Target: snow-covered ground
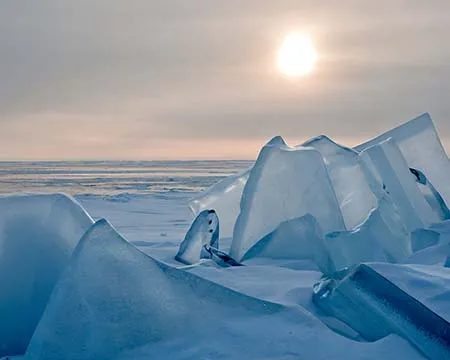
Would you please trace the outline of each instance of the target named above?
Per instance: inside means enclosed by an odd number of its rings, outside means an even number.
[[[298,147],[289,147],[277,136],[263,148],[256,162],[192,162],[2,163],[0,170],[0,193],[45,193],[50,195],[0,196],[0,356],[22,354],[25,359],[450,359],[450,222],[448,209],[450,164],[427,114],[356,149],[345,148],[324,137],[315,138]],[[193,249],[209,249],[200,261],[188,266],[174,259],[195,215],[201,214],[185,243]],[[215,208],[220,221],[219,249],[211,249],[208,226],[216,228],[214,217],[201,215]],[[233,257],[235,262],[217,261],[218,250]],[[61,191],[71,194],[74,198],[52,194]],[[199,192],[221,180],[206,192]],[[239,262],[244,266],[226,266]]]

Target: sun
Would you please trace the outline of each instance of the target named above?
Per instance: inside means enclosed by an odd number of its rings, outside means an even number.
[[[305,76],[311,73],[313,70],[317,61],[317,52],[310,36],[296,33],[293,33],[286,35],[277,53],[277,67],[280,72],[289,77],[296,77]]]

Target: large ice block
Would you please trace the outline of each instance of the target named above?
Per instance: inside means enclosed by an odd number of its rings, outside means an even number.
[[[384,359],[395,359],[392,349],[400,351],[411,360],[421,358],[414,350],[400,339],[393,339],[377,344],[364,344],[348,340],[327,330],[322,323],[300,307],[282,305],[258,299],[229,289],[188,272],[169,267],[147,256],[125,240],[105,220],[99,220],[85,235],[74,252],[71,262],[55,288],[41,321],[30,343],[26,356],[28,360],[93,359],[146,359],[155,358],[176,360],[181,359],[239,359],[243,357],[253,359],[274,359],[301,358],[309,348],[313,358],[328,359],[333,358],[337,349],[345,348],[348,353],[347,359],[360,359],[362,353],[367,360],[377,360],[382,353]]]
[[[240,203],[244,187],[250,175],[251,168],[238,174],[230,176],[218,182],[189,201],[189,207],[196,217],[201,211],[209,209],[214,209],[218,215],[221,225],[221,234],[222,238],[231,238],[233,235],[233,229],[240,211]],[[277,145],[284,144],[284,140],[279,136],[275,136],[265,145]]]
[[[379,273],[377,269],[365,264],[343,270],[323,279],[315,285],[313,299],[314,303],[326,313],[343,321],[357,331],[367,340],[374,341],[393,333],[401,336],[408,340],[430,359],[435,360],[446,359],[450,357],[450,325],[447,319],[441,316],[443,312],[436,308],[432,309],[421,302],[411,295],[408,287],[400,287]],[[422,277],[414,279],[416,282],[420,281],[428,288],[433,284]],[[402,270],[402,266],[396,266],[397,274]]]
[[[208,322],[213,323],[215,318],[222,313],[223,308],[235,307],[235,315],[243,313],[267,315],[283,311],[279,306],[246,297],[236,298],[234,292],[185,272],[170,268],[157,262],[140,251],[121,237],[105,220],[100,220],[84,235],[74,253],[71,262],[52,295],[46,310],[27,351],[27,359],[110,359],[144,345],[166,342],[170,345],[173,339],[187,337],[192,340],[205,338],[198,331],[208,331]],[[218,332],[213,331],[215,337]]]
[[[373,263],[369,266],[379,274],[386,278],[395,285],[416,299],[448,321],[450,321],[450,270],[437,266],[430,266],[419,264],[410,264],[404,265],[380,263]]]
[[[332,181],[333,187],[342,212],[347,229],[350,230],[361,224],[365,220],[369,214],[377,205],[377,200],[368,183],[364,169],[361,165],[361,160],[357,152],[349,148],[339,145],[325,136],[320,136],[304,143],[303,146],[311,147],[320,152],[323,157]]]
[[[220,223],[220,229],[222,238],[231,238],[233,235],[233,228],[240,211],[240,206],[242,194],[245,185],[250,175],[251,168],[238,174],[229,176],[210,187],[189,201],[189,208],[196,217],[201,211],[209,209],[214,209],[219,217]],[[275,136],[265,145],[275,145],[284,144],[284,140],[279,136]]]
[[[239,262],[246,252],[259,240],[274,230],[283,222],[297,218],[309,213],[315,217],[324,233],[346,229],[335,193],[321,154],[316,149],[300,147],[293,148],[283,144],[269,144],[263,147],[245,185],[241,201],[240,212],[234,228],[233,241],[230,250],[230,255]]]
[[[436,189],[442,196],[448,207],[450,203],[450,183],[448,180],[450,177],[450,165],[448,157],[440,141],[439,137],[429,114],[426,113],[418,117],[373,139],[356,147],[356,151],[361,151],[369,147],[391,138],[396,142],[409,167],[422,171]]]
[[[330,266],[328,253],[324,243],[322,231],[319,225],[313,216],[308,214],[302,217],[284,222],[275,230],[263,238],[250,248],[243,257],[243,261],[258,257],[264,257],[272,259],[312,260],[322,272],[330,272]]]
[[[220,181],[189,201],[189,206],[194,215],[196,216],[203,211],[209,209],[213,209],[217,212],[221,225],[221,233],[222,237],[232,237],[233,228],[240,210],[240,202],[243,189],[250,173],[250,169],[242,173],[230,176]]]
[[[410,235],[402,219],[399,215],[395,207],[388,198],[381,198],[379,201],[379,206],[371,212],[366,221],[358,227],[350,231],[333,232],[325,235],[325,244],[335,268],[340,269],[363,262],[376,261],[401,262],[410,256],[412,252],[411,248]]]
[[[48,195],[10,196],[0,197],[0,356],[7,355],[23,354],[42,314],[55,284],[61,273],[68,263],[73,250],[84,233],[93,222],[91,218],[77,202],[70,197],[60,194]]]
[[[377,172],[376,177],[381,178],[387,192],[395,204],[409,231],[426,227],[439,220],[438,216],[432,210],[422,193],[419,189],[402,154],[393,139],[388,139],[378,144],[368,147],[360,153],[360,157],[367,163],[367,168]]]

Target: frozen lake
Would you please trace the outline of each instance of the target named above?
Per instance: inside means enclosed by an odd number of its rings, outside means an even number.
[[[94,219],[107,218],[129,241],[133,242],[146,252],[170,262],[193,217],[188,207],[188,201],[197,193],[227,176],[247,169],[254,162],[234,160],[225,160],[221,161],[123,161],[15,162],[0,162],[0,195],[15,193],[53,193],[60,192],[72,195],[82,204]]]
[[[146,194],[166,192],[197,192],[213,184],[224,177],[248,168],[252,162],[248,161],[226,160],[222,161],[88,161],[56,162],[0,162],[0,194],[17,193],[47,193],[62,192],[72,195],[89,194],[100,195],[137,194]]]

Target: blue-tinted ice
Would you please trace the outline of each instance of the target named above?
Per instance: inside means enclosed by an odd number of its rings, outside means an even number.
[[[429,204],[432,209],[436,212],[440,221],[450,219],[450,211],[441,195],[435,188],[432,183],[428,180],[425,174],[421,171],[417,169],[410,168],[410,171],[413,175],[415,180],[418,185],[420,190]]]
[[[313,299],[314,303],[326,313],[340,319],[362,335],[367,341],[374,341],[393,333],[400,335],[409,341],[430,359],[437,360],[450,358],[450,325],[448,320],[429,308],[368,265],[363,264],[339,271],[330,276],[323,277],[320,282],[315,285]]]
[[[189,206],[194,215],[198,216],[202,211],[214,208],[220,220],[221,232],[221,237],[232,237],[233,229],[235,222],[240,210],[240,201],[245,184],[249,176],[250,169],[238,174],[230,176],[220,181],[189,201]]]
[[[410,168],[417,169],[423,172],[439,193],[448,205],[450,202],[450,183],[448,180],[450,177],[450,162],[440,140],[432,120],[429,114],[426,113],[382,134],[367,142],[356,147],[356,151],[361,151],[388,139],[391,138],[395,141],[407,163]]]
[[[243,191],[240,207],[240,213],[236,221],[233,234],[233,239],[230,250],[230,254],[236,261],[241,261],[246,252],[262,238],[276,229],[281,223],[310,214],[317,220],[324,232],[336,231],[345,229],[345,224],[333,186],[322,156],[319,151],[308,147],[291,147],[285,144],[283,138],[277,137],[262,148]]]
[[[316,219],[312,215],[308,214],[299,218],[284,222],[275,230],[264,237],[249,249],[243,257],[243,261],[249,260],[255,258],[261,258],[287,260],[311,260],[315,265],[314,270],[319,269],[323,272],[328,272],[334,269],[331,264],[327,250],[325,246],[322,231]]]
[[[449,162],[429,116],[425,114],[354,149],[339,145],[325,136],[314,138],[301,146],[289,147],[281,137],[276,137],[263,147],[254,166],[246,172],[225,179],[191,201],[190,207],[197,216],[181,244],[175,259],[190,266],[174,268],[150,257],[125,240],[104,219],[92,225],[93,221],[74,200],[61,195],[0,198],[0,355],[22,354],[32,338],[26,354],[27,359],[45,359],[224,358],[228,359],[255,358],[341,358],[370,359],[421,358],[420,352],[430,359],[449,358],[450,276],[450,212]],[[229,254],[219,247],[219,219],[224,238],[233,237]],[[316,318],[324,313],[330,316],[321,318],[332,329],[355,340],[367,339],[367,343],[351,341],[330,331]],[[314,302],[322,312],[311,303],[311,281],[320,278],[322,272],[327,274],[314,288]],[[173,261],[175,243],[168,241],[162,247]],[[368,261],[380,263],[356,265]]]
[[[361,152],[360,156],[366,165],[366,169],[370,170],[375,178],[380,178],[389,197],[397,207],[398,211],[409,231],[428,226],[439,220],[420,191],[415,180],[411,174],[405,159],[396,143],[393,139],[389,139],[369,147]]]
[[[348,352],[347,359],[360,359],[360,354],[364,353],[367,360],[377,360],[380,353],[388,360],[395,360],[394,347],[411,359],[421,359],[407,343],[397,339],[374,345],[355,342],[328,331],[322,323],[300,307],[288,306],[258,299],[230,289],[185,271],[165,265],[144,254],[124,239],[104,220],[100,220],[88,230],[75,250],[69,265],[52,294],[44,314],[33,336],[26,354],[26,360],[97,359],[229,359],[301,359],[307,350],[312,359],[330,359],[335,357],[336,349],[345,348]]]
[[[194,264],[200,261],[201,258],[209,258],[211,254],[204,248],[207,247],[219,248],[219,220],[215,211],[213,210],[203,210],[196,218],[193,222],[184,239],[181,243],[179,250],[175,258],[176,260],[185,264]]]
[[[69,262],[73,250],[84,233],[94,221],[75,200],[62,194],[19,196],[0,197],[0,356],[7,355],[23,354],[45,308],[51,293],[59,277]]]
[[[307,141],[301,146],[311,147],[319,151],[323,158],[329,174],[345,223],[347,229],[350,230],[361,224],[366,219],[369,214],[377,205],[377,199],[371,188],[377,186],[381,188],[381,184],[370,184],[367,179],[362,162],[357,151],[338,144],[326,136],[322,135]]]

